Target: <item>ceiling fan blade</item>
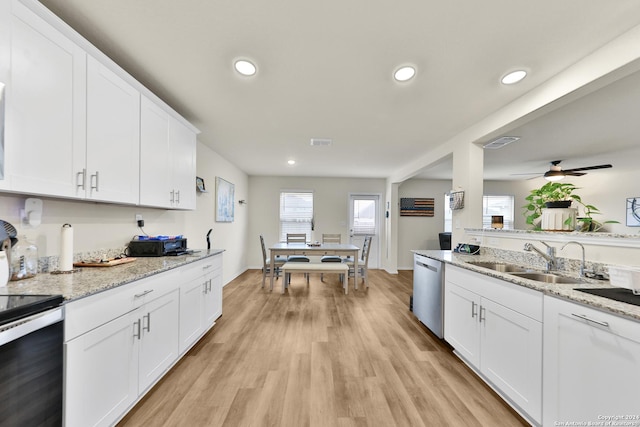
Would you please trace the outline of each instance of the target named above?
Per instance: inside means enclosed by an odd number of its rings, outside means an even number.
[[[567,176],[582,176],[587,174],[583,172],[574,172],[570,170],[567,170],[562,172]]]
[[[604,165],[599,165],[586,167],[578,168],[567,169],[563,170],[565,173],[570,172],[582,171],[589,170],[602,169],[606,168],[610,168],[613,166],[610,164],[602,164]]]

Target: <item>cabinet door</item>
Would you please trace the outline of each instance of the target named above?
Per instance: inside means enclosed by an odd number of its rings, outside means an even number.
[[[201,336],[204,331],[203,299],[208,282],[203,275],[181,286],[180,295],[180,353],[182,353],[191,347],[192,344]]]
[[[5,146],[6,176],[11,191],[67,197],[84,197],[84,193],[77,185],[79,178],[78,173],[84,168],[86,141],[86,54],[82,49],[20,3],[12,1],[10,63],[11,70],[6,92],[6,123]]]
[[[179,343],[179,329],[178,325],[179,313],[179,290],[175,289],[174,291],[146,304],[141,309],[141,330],[139,365],[139,392],[142,393],[158,379],[173,363],[178,357]]]
[[[544,402],[543,425],[557,425],[557,422],[572,421],[597,423],[603,421],[599,417],[611,415],[622,416],[638,416],[640,405],[638,386],[640,382],[640,323],[577,304],[551,297],[544,296]],[[618,418],[618,422],[638,423],[637,419]]]
[[[208,275],[208,286],[204,298],[204,324],[207,329],[213,325],[216,319],[222,315],[222,268],[218,268]]]
[[[483,298],[481,302],[480,317],[481,330],[480,369],[483,375],[496,386],[509,398],[537,422],[541,422],[542,400],[542,329],[541,323],[494,302]]]
[[[138,398],[138,357],[139,341],[136,336],[140,330],[138,326],[139,312],[136,310],[74,339],[65,344],[65,423],[66,427],[107,426],[112,425],[129,406]]]
[[[480,335],[478,318],[480,307],[480,297],[476,294],[450,282],[445,282],[445,306],[444,310],[445,316],[445,338],[455,349],[458,354],[474,366],[479,366],[480,358]]]
[[[174,192],[173,197],[173,207],[181,209],[195,209],[196,191],[195,181],[196,173],[196,136],[194,132],[174,118],[170,118],[169,127],[169,137],[170,143],[173,175],[172,188]]]
[[[169,132],[169,114],[143,95],[141,98],[140,135],[140,205],[172,208],[172,169],[170,161]]]
[[[85,183],[87,197],[94,200],[136,204],[139,200],[140,127],[140,93],[120,77],[89,55],[87,62],[87,161]]]

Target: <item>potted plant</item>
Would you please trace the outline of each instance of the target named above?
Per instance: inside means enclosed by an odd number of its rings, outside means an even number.
[[[577,223],[576,230],[584,232],[595,232],[600,230],[606,224],[616,224],[620,221],[610,220],[600,222],[591,217],[595,214],[600,214],[600,212],[595,206],[591,205],[583,205],[584,211],[584,216],[577,218]]]
[[[562,183],[557,182],[547,182],[542,187],[531,190],[529,195],[525,198],[528,203],[523,206],[524,210],[523,214],[526,218],[526,223],[533,226],[535,230],[542,230],[539,220],[542,214],[542,210],[546,208],[569,208],[574,201],[583,208],[584,215],[575,219],[578,225],[576,231],[589,231],[594,232],[599,230],[606,224],[620,223],[612,220],[600,222],[594,219],[591,215],[600,214],[599,209],[592,205],[583,203],[581,197],[573,192],[580,188],[570,183]],[[573,218],[567,218],[564,222],[566,226],[572,226]]]
[[[538,219],[542,214],[542,210],[546,208],[566,208],[570,207],[573,201],[582,204],[581,197],[573,192],[579,188],[570,183],[561,183],[556,181],[546,183],[541,187],[536,189],[532,189],[526,198],[527,204],[523,206],[524,210],[523,214],[526,218],[526,223],[533,226],[537,230],[541,229]],[[567,221],[571,221],[571,219],[567,219]]]

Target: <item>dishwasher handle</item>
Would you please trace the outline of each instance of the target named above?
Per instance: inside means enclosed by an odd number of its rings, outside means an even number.
[[[418,266],[426,268],[434,272],[438,272],[438,270],[437,268],[423,263],[419,261],[416,261],[416,263]]]

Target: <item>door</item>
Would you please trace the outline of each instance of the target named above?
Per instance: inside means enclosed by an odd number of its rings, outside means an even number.
[[[369,257],[368,268],[373,269],[379,268],[379,241],[380,195],[370,194],[351,194],[349,202],[349,231],[350,239],[349,243],[362,248],[364,243],[364,238],[368,235],[372,235],[371,247]]]

